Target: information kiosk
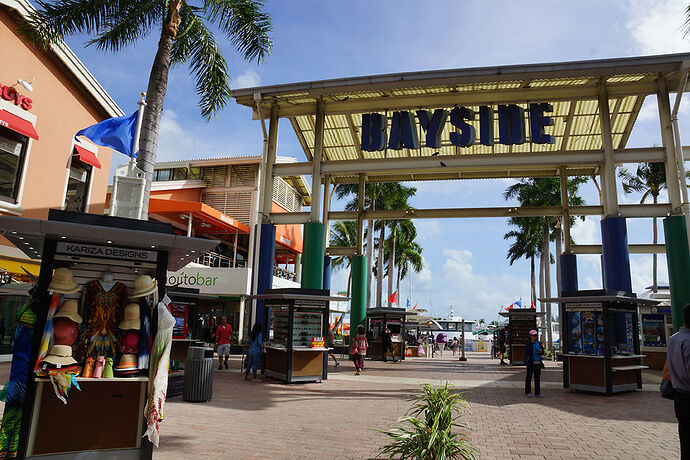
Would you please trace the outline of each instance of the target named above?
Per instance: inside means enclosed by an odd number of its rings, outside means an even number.
[[[404,360],[405,356],[405,343],[404,338],[407,337],[406,317],[415,314],[415,312],[408,312],[402,308],[387,308],[373,308],[367,310],[367,335],[369,343],[369,347],[367,351],[367,357],[374,360],[382,360],[384,356],[382,338],[382,334],[386,328],[390,329],[393,348],[393,354],[386,352],[385,355],[388,359],[394,356],[398,359]]]
[[[508,357],[511,365],[524,365],[524,358],[525,345],[529,337],[529,330],[537,330],[537,316],[545,316],[545,313],[537,312],[535,308],[513,308],[500,313],[501,316],[508,318],[508,322],[509,330],[507,348]]]

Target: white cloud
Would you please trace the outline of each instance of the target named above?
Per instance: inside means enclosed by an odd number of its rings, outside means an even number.
[[[259,86],[261,82],[260,76],[250,67],[248,70],[232,80],[231,85],[232,89],[243,88],[247,88]]]
[[[197,137],[192,132],[187,130],[179,123],[177,113],[170,109],[164,109],[161,119],[159,129],[157,161],[169,161],[187,157],[194,152]]]
[[[688,3],[683,0],[657,0],[653,2],[646,0],[629,0],[627,10],[629,14],[626,25],[634,44],[632,52],[644,54],[657,54],[687,52],[690,47],[687,38],[683,36],[683,26],[685,19],[685,9]]]
[[[571,229],[571,236],[575,243],[579,245],[586,244],[601,244],[599,225],[598,219],[591,216],[587,216],[584,221],[577,219],[574,226]]]

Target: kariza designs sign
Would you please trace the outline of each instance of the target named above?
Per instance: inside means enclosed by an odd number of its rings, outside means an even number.
[[[361,150],[366,151],[380,151],[386,149],[400,150],[404,148],[420,149],[420,141],[415,120],[415,116],[425,136],[425,146],[431,148],[440,148],[442,144],[442,133],[448,119],[455,130],[449,133],[449,140],[452,145],[459,147],[470,147],[478,141],[481,145],[491,146],[495,143],[494,128],[494,109],[490,106],[480,106],[478,112],[466,107],[456,107],[451,110],[437,109],[432,112],[428,110],[417,110],[414,115],[408,111],[393,111],[389,133],[388,129],[388,117],[379,113],[362,114]],[[525,109],[517,104],[498,105],[499,144],[514,145],[523,144],[526,140],[526,132]],[[556,141],[553,136],[545,133],[545,127],[554,125],[553,118],[544,114],[554,111],[550,103],[531,103],[529,107],[530,142],[538,144],[552,144]],[[467,122],[479,121],[479,134],[474,125]]]
[[[110,246],[103,246],[64,242],[58,242],[56,252],[62,254],[73,256],[77,256],[94,257],[116,259],[121,259],[140,262],[156,262],[157,258],[157,252],[139,249],[135,249]]]

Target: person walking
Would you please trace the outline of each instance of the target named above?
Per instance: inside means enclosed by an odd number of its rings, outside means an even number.
[[[249,336],[247,353],[245,367],[244,380],[248,379],[248,375],[251,367],[253,377],[252,381],[257,382],[257,367],[261,367],[263,348],[262,328],[261,323],[256,322],[252,328]]]
[[[383,355],[383,361],[387,363],[387,358],[386,353],[389,352],[391,353],[394,364],[398,361],[396,357],[392,341],[392,334],[389,328],[385,327],[384,331],[382,332],[381,337],[383,349],[382,353]]]
[[[357,325],[357,333],[353,340],[350,352],[352,356],[353,361],[355,365],[356,369],[355,375],[361,375],[363,367],[363,363],[364,357],[368,348],[368,342],[365,333],[365,329],[363,325]]]
[[[216,330],[216,337],[217,351],[219,359],[219,365],[218,370],[222,370],[223,368],[228,369],[228,362],[231,346],[231,341],[233,333],[231,325],[227,323],[227,317],[223,316],[221,319],[221,323]]]
[[[508,338],[508,326],[506,326],[499,331],[497,342],[498,348],[498,354],[500,358],[500,365],[508,365],[504,360],[506,351],[506,345]]]
[[[216,319],[212,314],[209,318],[209,322],[207,326],[203,329],[202,339],[205,343],[206,346],[210,346],[212,347],[215,343],[215,338],[217,326]]]
[[[529,333],[530,337],[525,345],[525,354],[524,361],[526,368],[525,393],[530,398],[534,397],[531,391],[531,386],[532,376],[534,376],[535,394],[538,397],[542,398],[545,396],[541,393],[540,382],[540,376],[543,365],[542,361],[543,351],[543,347],[538,340],[538,334],[536,330],[531,330]]]
[[[667,342],[667,354],[668,374],[666,379],[670,378],[673,389],[674,409],[677,420],[681,454],[681,459],[690,460],[690,304],[686,304],[683,308],[684,327],[670,337]]]
[[[333,330],[329,328],[328,333],[328,352],[329,356],[333,359],[335,363],[335,367],[337,367],[341,364],[338,361],[334,352],[335,345],[335,341],[334,334]]]

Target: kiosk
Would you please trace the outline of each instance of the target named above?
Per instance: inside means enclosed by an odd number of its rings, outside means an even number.
[[[215,241],[175,236],[170,225],[119,218],[51,210],[48,220],[42,220],[5,216],[0,217],[0,233],[30,257],[41,260],[41,267],[31,307],[35,318],[31,342],[27,346],[28,364],[18,441],[18,457],[73,457],[84,451],[89,458],[152,458],[152,444],[142,435],[146,429],[144,414],[150,371],[136,362],[128,362],[123,356],[138,356],[124,354],[117,341],[124,331],[113,332],[115,341],[106,346],[108,358],[116,365],[113,378],[82,377],[84,364],[92,354],[84,345],[82,334],[92,311],[108,311],[120,326],[135,329],[146,321],[150,324],[149,335],[153,339],[157,331],[157,315],[155,305],[145,301],[143,295],[137,300],[130,300],[142,287],[134,282],[144,275],[151,276],[147,295],[165,295],[166,269],[176,270],[215,246]],[[60,371],[63,366],[75,375],[80,391],[72,385],[63,402],[55,395],[59,392],[50,379],[34,372],[35,363],[40,362],[42,340],[45,326],[50,321],[53,326],[54,342],[65,352],[54,355],[52,346],[46,355],[59,363],[51,369]],[[75,328],[79,328],[79,337],[71,344],[58,334],[57,318],[64,319],[55,312],[55,305],[62,305],[67,299],[74,308],[67,316],[75,320]],[[97,286],[118,297],[111,303],[97,305],[90,295]],[[138,302],[139,309],[131,309],[131,302]],[[44,371],[50,364],[40,366]]]
[[[328,333],[329,301],[342,301],[343,297],[331,297],[328,290],[289,288],[287,289],[268,289],[265,294],[246,296],[251,299],[263,299],[265,303],[263,323],[269,325],[269,336],[265,343],[265,356],[263,370],[264,375],[289,383],[298,382],[319,382],[327,378],[328,349],[326,342]]]
[[[506,346],[509,360],[511,365],[524,365],[524,354],[525,344],[529,338],[529,330],[537,330],[537,317],[546,315],[542,312],[537,312],[535,308],[514,308],[507,311],[498,313],[502,316],[508,318],[509,336]]]
[[[367,357],[373,360],[382,360],[384,356],[381,335],[387,326],[391,332],[394,352],[394,356],[399,359],[404,360],[405,356],[405,343],[404,339],[407,335],[407,329],[406,316],[415,315],[415,312],[409,312],[402,308],[387,308],[373,308],[367,310],[367,334],[369,343],[369,347],[367,351]],[[386,352],[386,357],[394,357],[390,352]]]
[[[673,328],[671,308],[670,295],[666,286],[659,286],[659,292],[655,293],[649,293],[647,298],[658,301],[658,305],[640,305],[639,309],[640,313],[641,333],[641,352],[646,356],[644,361],[651,369],[662,370],[666,360],[667,350],[667,340],[673,333]]]
[[[608,395],[642,388],[642,369],[649,367],[642,364],[644,356],[640,352],[640,346],[638,320],[638,305],[655,305],[658,301],[636,298],[634,294],[608,290],[591,290],[564,292],[562,297],[547,300],[561,303],[562,331],[561,335],[564,364],[564,387],[576,390],[598,392]]]

